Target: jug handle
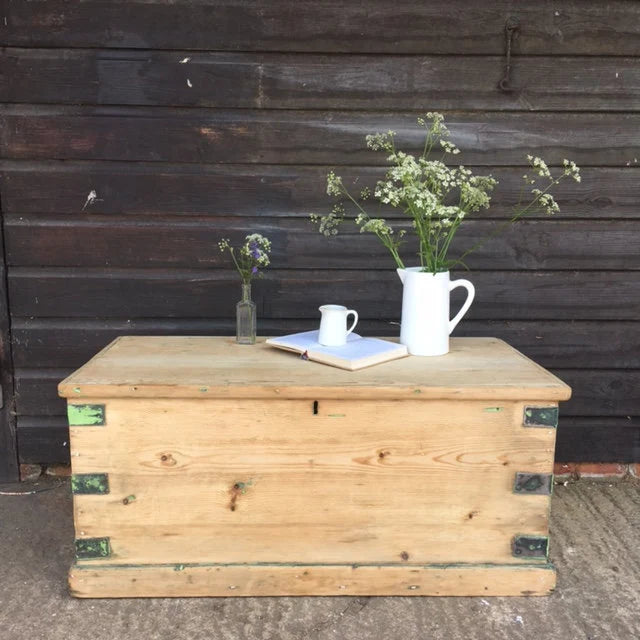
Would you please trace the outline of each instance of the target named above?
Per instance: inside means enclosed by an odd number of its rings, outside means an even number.
[[[463,279],[458,279],[449,283],[449,291],[451,292],[454,288],[463,287],[467,289],[467,297],[462,307],[458,313],[453,319],[449,321],[449,336],[470,307],[475,297],[475,287],[470,281]]]

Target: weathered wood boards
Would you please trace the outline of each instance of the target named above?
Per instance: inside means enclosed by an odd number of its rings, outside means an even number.
[[[9,48],[0,59],[0,74],[8,80],[0,88],[1,102],[63,104],[201,106],[223,108],[315,109],[367,109],[422,110],[428,105],[430,109],[475,109],[527,111],[547,110],[570,111],[617,111],[634,110],[640,105],[640,75],[634,58],[606,57],[519,56],[514,58],[511,80],[515,90],[508,93],[499,90],[498,84],[504,73],[503,56],[426,56],[277,54],[190,52],[186,51],[37,49]]]
[[[416,126],[416,113],[373,111],[369,112],[258,110],[221,110],[191,109],[187,111],[164,107],[76,107],[8,105],[0,108],[0,139],[7,157],[15,159],[103,160],[202,163],[310,164],[385,165],[385,154],[370,152],[364,143],[365,134],[394,129],[398,148],[421,153],[424,140],[422,129]],[[447,116],[452,140],[463,150],[458,158],[462,164],[527,166],[526,153],[543,156],[549,164],[560,164],[569,156],[580,165],[625,166],[637,159],[640,136],[640,114],[453,112]]]
[[[288,0],[233,0],[223,4],[210,0],[195,4],[187,0],[161,2],[89,0],[73,6],[63,0],[40,0],[24,3],[4,0],[3,14],[7,19],[5,43],[12,46],[103,47],[145,49],[202,49],[209,50],[359,52],[461,54],[503,54],[506,19],[517,19],[523,30],[514,47],[515,54],[632,55],[639,55],[640,9],[634,1],[616,0],[604,4],[598,0],[565,0],[561,4],[547,0],[534,3],[514,3],[508,0],[470,3],[466,0],[418,2],[403,0],[390,4],[381,0],[370,0],[366,5],[328,0],[300,0],[293,8]]]
[[[430,359],[409,357],[353,373],[311,363],[263,344],[244,349],[231,338],[185,337],[121,337],[59,385],[60,394],[67,398],[72,452],[77,565],[70,572],[71,591],[80,597],[179,595],[343,595],[347,593],[398,595],[416,590],[423,595],[542,595],[554,588],[554,570],[548,563],[548,509],[559,401],[569,398],[568,386],[502,342],[484,338],[454,339],[449,355]],[[163,577],[162,586],[149,587],[150,577]]]
[[[14,397],[14,381],[11,348],[9,301],[7,286],[4,248],[3,231],[0,226],[0,482],[16,481],[18,477],[18,460],[16,434],[16,421]]]
[[[5,216],[7,263],[26,266],[143,268],[148,267],[190,268],[194,267],[229,268],[228,257],[216,248],[220,237],[230,238],[232,245],[241,245],[249,229],[267,236],[272,243],[271,261],[282,269],[358,269],[365,263],[368,269],[391,270],[393,262],[387,251],[372,234],[362,235],[355,225],[345,225],[340,234],[329,242],[320,242],[318,231],[308,220],[283,218],[193,217],[181,216],[178,220],[157,217],[97,216],[87,214],[78,219],[77,215],[58,216],[18,215]],[[507,229],[491,240],[502,222],[487,220],[471,220],[461,227],[452,245],[452,255],[460,255],[483,238],[489,239],[485,245],[464,260],[471,270],[571,270],[591,268],[594,254],[604,251],[600,264],[602,269],[640,270],[640,225],[635,221],[621,221],[614,225],[608,220],[583,221],[549,218],[544,220],[528,220]],[[404,248],[408,254],[417,253],[417,240],[410,238]],[[410,223],[398,220],[396,228],[409,230]],[[131,251],[132,244],[139,248]]]
[[[14,267],[8,281],[15,314],[21,316],[60,317],[60,309],[64,307],[64,316],[71,318],[88,318],[100,315],[106,318],[231,318],[238,295],[238,275],[230,270],[196,269],[167,271],[162,268],[132,269],[70,268],[52,268],[45,270],[29,267]],[[468,314],[472,319],[549,320],[566,319],[637,320],[640,308],[640,281],[629,277],[626,271],[477,271],[472,278],[479,292]],[[271,269],[255,288],[255,298],[264,319],[317,318],[319,302],[337,300],[354,306],[365,319],[399,320],[401,292],[395,271],[319,270],[300,271]]]
[[[101,567],[90,564],[76,564],[69,573],[69,581],[72,595],[79,597],[132,597],[241,596],[266,595],[336,595],[336,584],[340,595],[345,595],[462,596],[546,595],[555,588],[555,571],[549,566],[468,566],[447,567],[434,565],[413,567],[389,566],[308,566],[176,565],[145,567]]]
[[[500,335],[567,375],[579,388],[567,409],[581,415],[575,423],[563,422],[557,443],[560,459],[626,460],[640,450],[634,385],[639,367],[635,280],[640,192],[638,148],[640,5],[632,1],[563,0],[528,3],[452,0],[349,3],[276,0],[177,2],[35,0],[27,3],[0,1],[4,50],[0,58],[1,144],[0,189],[11,291],[21,292],[11,304],[14,354],[16,358],[21,460],[36,462],[61,455],[68,437],[55,418],[62,406],[55,396],[55,381],[120,333],[231,333],[236,288],[214,245],[219,236],[239,237],[244,229],[261,230],[274,238],[274,273],[259,285],[265,303],[260,324],[263,335],[309,328],[313,320],[312,298],[330,295],[329,281],[340,270],[350,272],[337,291],[365,304],[367,335],[397,335],[398,293],[389,274],[375,300],[373,277],[361,279],[362,270],[387,267],[379,246],[351,235],[328,244],[304,225],[309,212],[328,210],[324,176],[332,166],[354,186],[373,185],[380,176],[380,157],[363,149],[363,136],[372,129],[395,128],[404,145],[415,146],[414,120],[420,112],[444,109],[465,154],[461,161],[501,182],[486,220],[506,219],[518,199],[526,153],[540,154],[557,164],[567,155],[583,165],[583,182],[559,184],[560,217],[536,220],[491,243],[470,261],[482,306],[459,329],[471,335]],[[496,88],[504,68],[504,28],[508,19],[519,21],[511,63],[512,93]],[[304,292],[302,312],[280,300]],[[470,241],[493,223],[480,222],[464,238]],[[530,291],[530,300],[510,290],[523,287]]]
[[[0,187],[5,196],[4,209],[6,214],[71,214],[72,218],[79,221],[89,214],[163,217],[189,215],[217,218],[227,216],[242,218],[248,217],[273,218],[301,218],[306,221],[310,212],[325,212],[331,207],[326,192],[326,175],[332,166],[164,164],[151,163],[101,162],[2,161],[0,165]],[[640,213],[637,204],[640,194],[633,158],[626,160],[631,166],[583,168],[583,182],[563,181],[556,189],[561,212],[555,217],[577,219],[639,219]],[[490,174],[499,181],[490,209],[482,218],[505,218],[511,215],[521,196],[523,168],[517,167],[470,167],[475,173]],[[363,186],[373,187],[382,174],[381,168],[341,166],[338,170],[346,185],[356,191]],[[402,216],[394,209],[383,208],[385,217],[397,218]],[[92,191],[96,192],[95,199],[87,198]]]

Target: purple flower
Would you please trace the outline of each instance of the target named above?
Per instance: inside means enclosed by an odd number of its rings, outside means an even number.
[[[254,241],[253,241],[249,243],[248,248],[250,256],[254,259],[257,260],[261,257],[261,253],[256,242]]]
[[[258,271],[258,269],[255,265],[252,269],[252,274],[256,274]]]

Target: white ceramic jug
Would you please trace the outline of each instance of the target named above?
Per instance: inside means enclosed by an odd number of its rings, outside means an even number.
[[[321,319],[318,338],[318,342],[324,346],[342,346],[346,344],[348,335],[353,331],[358,321],[358,315],[356,311],[348,309],[341,305],[328,304],[318,308],[321,313]],[[347,319],[349,315],[353,315],[354,319],[351,327],[347,330]]]
[[[449,272],[433,273],[423,272],[421,266],[407,269],[396,269],[403,284],[403,297],[400,342],[406,345],[411,355],[424,356],[436,356],[449,353],[449,336],[471,305],[475,294],[475,289],[472,283],[463,279],[450,281]],[[450,291],[459,286],[465,287],[468,292],[467,299],[458,313],[451,321],[449,318],[450,300]]]

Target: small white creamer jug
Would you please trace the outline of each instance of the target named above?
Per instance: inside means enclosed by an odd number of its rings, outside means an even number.
[[[330,304],[319,307],[321,314],[321,319],[318,340],[319,343],[325,346],[342,346],[346,344],[347,337],[354,329],[358,321],[358,315],[356,311],[348,309],[343,306]],[[354,314],[354,320],[350,328],[347,330],[347,317]]]
[[[420,356],[438,356],[449,352],[449,335],[468,310],[474,299],[475,289],[470,281],[462,279],[451,281],[449,272],[431,273],[422,271],[421,266],[407,269],[396,269],[403,284],[403,295],[400,342],[408,348],[410,354]],[[468,290],[467,299],[454,319],[449,320],[450,306],[450,293],[454,288],[463,286]]]

